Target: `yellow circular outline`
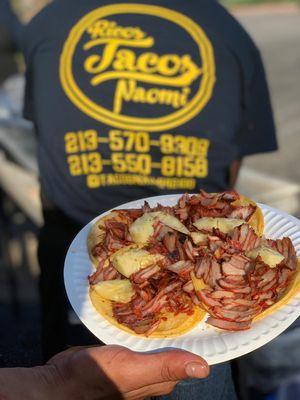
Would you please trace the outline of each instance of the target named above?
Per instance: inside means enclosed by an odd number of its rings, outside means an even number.
[[[215,66],[213,49],[211,43],[202,29],[193,21],[189,18],[175,11],[163,7],[140,4],[114,4],[96,9],[84,16],[72,29],[64,45],[60,60],[60,78],[64,91],[73,103],[82,111],[91,117],[99,121],[121,129],[146,130],[150,132],[166,130],[182,124],[191,119],[201,111],[210,99],[215,82]],[[166,116],[151,119],[149,118],[141,118],[118,115],[93,102],[80,90],[75,81],[72,72],[72,58],[77,45],[86,27],[90,25],[93,20],[117,14],[129,14],[127,13],[137,14],[154,15],[168,20],[178,25],[190,34],[198,46],[203,65],[202,66],[203,74],[198,91],[189,103],[183,108]]]

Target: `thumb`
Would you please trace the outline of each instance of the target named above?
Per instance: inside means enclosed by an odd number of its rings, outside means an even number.
[[[149,354],[136,353],[136,363],[142,365],[144,371],[147,371],[143,379],[149,381],[148,384],[171,381],[177,381],[189,378],[206,378],[209,374],[209,367],[206,361],[201,357],[186,351],[177,349],[164,351],[159,353]]]

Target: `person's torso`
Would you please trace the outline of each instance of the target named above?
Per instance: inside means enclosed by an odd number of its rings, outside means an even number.
[[[159,1],[119,2],[61,0],[56,2],[46,12],[40,35],[33,50],[33,116],[39,136],[39,160],[42,185],[50,200],[69,215],[83,222],[105,210],[127,201],[165,193],[195,192],[200,187],[213,191],[226,189],[228,185],[228,168],[237,155],[235,140],[241,125],[242,93],[241,64],[228,42],[228,34],[221,35],[220,23],[234,24],[233,20],[214,1],[163,0]],[[239,31],[235,25],[232,34]]]

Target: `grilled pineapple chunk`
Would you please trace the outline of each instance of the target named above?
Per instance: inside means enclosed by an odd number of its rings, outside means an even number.
[[[154,225],[155,220],[159,220],[164,224],[169,227],[180,232],[188,235],[190,233],[185,226],[175,217],[161,211],[157,211],[159,212],[154,212],[146,213],[142,216],[133,222],[129,229],[130,234],[134,242],[138,244],[145,244],[154,233],[153,223]]]
[[[221,232],[226,233],[227,233],[231,232],[234,228],[239,226],[245,223],[245,221],[241,219],[223,218],[219,218],[218,221],[218,228]]]
[[[116,252],[112,257],[112,262],[114,266],[120,273],[128,278],[134,273],[153,264],[164,258],[163,256],[158,254],[152,254],[147,251],[143,249],[137,248],[130,246],[127,247],[122,249]]]
[[[218,228],[217,222],[217,218],[205,217],[204,217],[195,221],[193,224],[197,229],[202,230],[206,230],[210,231],[215,228]]]
[[[196,277],[194,272],[192,271],[190,275],[192,280],[195,291],[200,291],[205,288],[207,288],[207,286],[204,282],[202,278],[200,279]]]
[[[206,230],[210,231],[215,228],[215,229],[219,229],[220,231],[224,233],[228,233],[232,231],[235,227],[242,225],[245,221],[241,219],[223,218],[219,217],[215,218],[207,217],[203,217],[194,222],[193,224],[197,229],[202,230]]]
[[[93,285],[93,289],[103,298],[109,300],[118,302],[125,303],[129,302],[135,293],[132,287],[131,282],[127,279],[122,280],[116,279],[117,280],[103,281],[99,282],[95,285]]]
[[[194,244],[196,244],[196,245],[202,242],[205,242],[207,240],[207,236],[209,235],[205,234],[204,234],[200,232],[192,232],[191,235],[192,241],[193,239]]]
[[[260,256],[263,262],[269,266],[270,268],[274,268],[275,267],[284,260],[284,256],[280,253],[273,249],[267,246],[262,245],[254,249],[249,251],[246,253],[247,257],[254,259],[258,256]]]
[[[152,214],[157,214],[155,213],[146,213],[134,221],[129,228],[129,231],[133,241],[138,244],[145,244],[153,234],[154,232],[153,224],[155,220],[155,216]]]
[[[188,230],[177,218],[169,214],[161,212],[159,212],[158,218],[162,223],[171,228],[184,234],[189,235],[190,232]]]

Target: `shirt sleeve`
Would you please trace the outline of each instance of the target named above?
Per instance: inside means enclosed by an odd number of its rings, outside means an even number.
[[[252,154],[275,151],[278,147],[277,144],[274,120],[267,81],[264,68],[260,54],[258,50],[255,48],[253,49],[254,63],[251,73],[248,78],[244,77],[243,93],[242,116],[241,127],[236,138],[236,143],[238,147],[239,159]]]
[[[22,51],[24,56],[25,64],[25,89],[24,96],[23,117],[28,120],[34,120],[33,101],[34,70],[34,63],[35,51],[38,41],[36,38],[35,29],[35,22],[33,21],[24,27],[23,36],[22,47]]]
[[[40,47],[43,43],[49,24],[47,18],[49,9],[54,2],[46,6],[33,17],[28,24],[25,25],[22,32],[22,36],[21,49],[24,56],[26,69],[25,74],[25,92],[24,97],[23,118],[34,121],[35,120],[34,109],[34,95],[35,73],[34,67],[36,63],[36,58]]]
[[[33,86],[32,73],[32,69],[31,65],[27,63],[26,67],[25,80],[25,88],[24,99],[23,116],[25,119],[33,121],[34,117],[33,112]]]
[[[21,44],[22,31],[23,27],[15,13],[13,11],[8,0],[0,0],[0,27],[8,33],[13,41],[15,46],[19,48],[20,48]],[[1,42],[1,38],[0,38],[0,44]]]

